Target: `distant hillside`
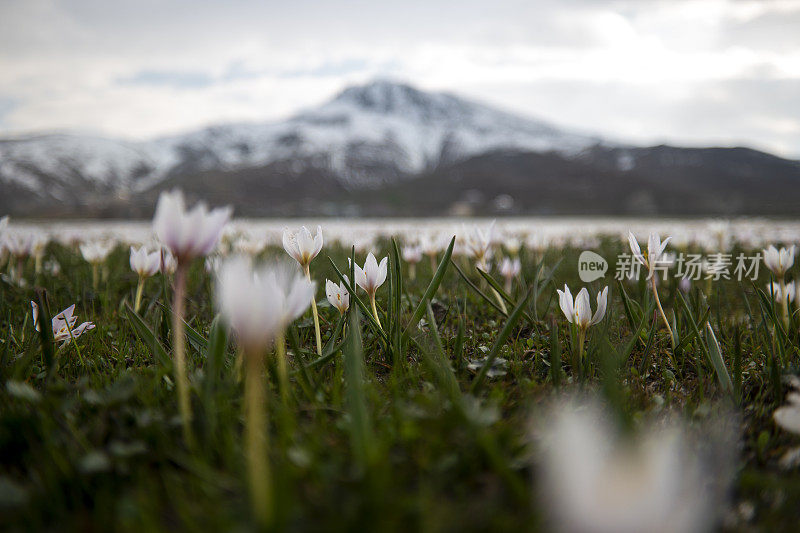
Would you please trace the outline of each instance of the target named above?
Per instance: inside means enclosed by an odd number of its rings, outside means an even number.
[[[0,211],[21,215],[129,217],[150,215],[159,190],[176,186],[214,203],[232,203],[241,215],[284,215],[322,213],[331,215],[478,214],[695,214],[718,215],[755,214],[794,215],[800,213],[800,163],[744,148],[633,147],[565,131],[546,123],[518,116],[448,94],[423,92],[407,85],[380,81],[347,89],[323,105],[302,112],[285,121],[262,124],[229,124],[140,143],[75,135],[50,135],[0,141]]]

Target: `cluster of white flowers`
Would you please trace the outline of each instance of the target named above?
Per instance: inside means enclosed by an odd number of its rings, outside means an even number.
[[[188,381],[182,369],[184,337],[182,319],[186,269],[193,260],[205,260],[206,270],[216,278],[215,299],[217,310],[250,358],[273,344],[280,350],[287,327],[312,308],[318,353],[322,350],[314,280],[309,269],[324,247],[322,226],[311,232],[305,225],[296,230],[250,227],[230,222],[232,211],[227,207],[211,209],[201,202],[189,209],[180,190],[161,194],[149,233],[122,226],[107,233],[63,231],[59,237],[97,270],[121,244],[129,245],[129,264],[138,281],[134,310],[138,314],[147,279],[158,274],[174,276],[173,329],[178,391],[185,428],[189,427]],[[682,429],[671,428],[622,444],[603,418],[590,408],[570,408],[557,412],[542,439],[544,482],[552,502],[552,518],[569,531],[690,531],[706,529],[714,517],[714,497],[710,497],[701,478],[702,466],[691,458]],[[489,274],[494,266],[505,282],[505,293],[494,283],[491,287],[504,314],[515,282],[524,286],[523,259],[550,246],[587,248],[598,245],[598,234],[623,234],[616,226],[582,223],[532,230],[521,223],[491,221],[453,231],[453,223],[439,222],[422,227],[412,222],[367,228],[331,222],[325,233],[328,241],[356,249],[365,262],[350,265],[355,278],[325,279],[325,294],[331,307],[343,317],[358,296],[350,291],[360,289],[368,296],[375,324],[382,328],[377,296],[389,274],[389,257],[375,253],[379,239],[396,234],[403,243],[401,255],[413,279],[416,266],[427,256],[433,270],[455,234],[453,254],[461,265],[467,264]],[[748,246],[765,244],[758,232],[727,222],[714,222],[699,226],[688,225],[663,240],[655,230],[649,233],[646,250],[642,250],[632,230],[624,234],[634,260],[648,270],[652,291],[666,328],[673,334],[661,304],[654,272],[663,264],[674,264],[676,255],[667,251],[667,245],[729,248],[736,243]],[[608,287],[598,288],[594,312],[588,287],[581,287],[575,297],[565,283],[563,290],[557,290],[560,309],[579,337],[579,363],[588,329],[604,320],[608,306]],[[11,230],[7,216],[0,220],[0,267],[7,257],[12,267],[31,256],[40,261],[52,236],[38,229],[22,228]],[[771,245],[763,251],[764,262],[775,278],[766,288],[778,303],[800,302],[800,283],[786,278],[794,262],[794,246],[778,249]],[[70,342],[96,327],[92,322],[77,323],[74,304],[51,318],[54,342]],[[800,397],[795,392],[775,414],[776,422],[790,431],[800,432]],[[257,256],[279,242],[293,262],[257,262]],[[775,242],[790,242],[797,234],[776,223]],[[31,301],[34,327],[40,331],[39,306]],[[687,293],[692,288],[686,279],[679,288]]]
[[[455,219],[441,219],[428,220],[380,220],[360,221],[357,225],[345,220],[325,220],[326,242],[348,248],[355,245],[357,254],[374,250],[378,241],[394,236],[409,247],[409,263],[418,255],[416,248],[425,256],[436,258],[446,247],[452,235],[458,235],[454,256],[469,256],[471,250],[466,242],[492,226],[491,246],[494,254],[502,253],[513,258],[523,248],[536,254],[550,247],[569,247],[583,249],[596,247],[601,236],[618,236],[626,241],[631,228],[637,235],[664,232],[672,236],[671,243],[678,250],[691,248],[714,252],[730,251],[734,247],[759,249],[775,242],[796,243],[800,232],[800,223],[763,220],[717,221],[659,221],[599,219],[504,219],[476,224],[476,230]],[[41,238],[68,246],[96,242],[110,242],[117,246],[153,247],[167,243],[153,240],[153,225],[148,223],[107,221],[102,223],[64,222],[43,224],[17,221],[13,224],[0,222],[0,249],[8,251],[6,239],[14,240],[11,246],[30,256],[32,252],[31,239]],[[219,223],[223,226],[220,237],[225,246],[218,249],[254,256],[282,242],[284,222],[248,220],[227,221],[231,211],[226,208],[211,210],[200,204],[191,211],[181,211],[187,216],[214,215],[207,220],[209,228],[192,228],[199,238],[198,230],[216,229]],[[165,201],[165,206],[184,201],[181,194],[173,191]],[[160,223],[177,227],[169,218],[160,219]]]

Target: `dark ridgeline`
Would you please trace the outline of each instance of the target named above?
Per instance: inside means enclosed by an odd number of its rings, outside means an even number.
[[[394,216],[462,214],[501,215],[593,214],[626,215],[795,215],[800,213],[800,163],[746,148],[633,147],[569,132],[447,94],[424,92],[403,84],[382,81],[346,89],[331,101],[280,123],[220,125],[184,135],[139,143],[58,134],[0,142],[0,212],[26,216],[149,217],[159,191],[178,186],[192,196],[235,205],[237,216],[286,215],[361,215]]]

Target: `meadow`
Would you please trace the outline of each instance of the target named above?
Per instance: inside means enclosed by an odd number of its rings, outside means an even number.
[[[675,223],[656,221],[573,222],[556,230],[534,221],[453,221],[360,225],[359,221],[320,223],[325,238],[318,253],[300,232],[281,245],[282,222],[269,228],[235,221],[222,225],[211,252],[176,253],[174,264],[162,247],[179,249],[181,234],[154,239],[160,226],[24,224],[13,221],[1,230],[4,245],[0,289],[0,524],[5,531],[280,531],[794,531],[800,517],[800,418],[797,396],[800,319],[793,284],[797,266],[777,270],[764,261],[767,245],[790,247],[800,239],[796,223],[753,221]],[[704,261],[697,281],[676,276],[679,253],[708,255],[719,252],[732,255],[729,280]],[[637,279],[615,279],[615,259],[623,254],[637,261],[626,235],[633,228],[645,262]],[[316,312],[308,302],[277,318],[276,305],[295,301],[287,285],[301,287],[303,262],[309,269]],[[604,276],[587,283],[579,278],[579,256],[590,249],[612,264]],[[648,233],[658,228],[673,238],[664,248],[664,276],[648,279],[648,265],[662,258],[648,243]],[[144,275],[132,270],[131,245],[157,252],[158,264]],[[758,256],[759,272],[739,281],[733,273],[736,255]],[[74,303],[75,323],[65,316],[57,328],[40,327]],[[385,261],[385,279],[369,265],[368,252]],[[265,266],[254,278],[249,261],[231,265],[242,254]],[[574,297],[585,286],[589,298],[564,301],[565,283]],[[37,304],[39,331],[35,328],[31,302]],[[186,223],[174,213],[170,229]],[[297,262],[284,248],[300,250]]]

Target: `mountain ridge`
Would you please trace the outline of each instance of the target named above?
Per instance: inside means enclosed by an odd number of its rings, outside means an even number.
[[[603,184],[586,181],[593,174],[616,177],[607,183],[627,183],[635,175],[634,188],[647,187],[691,195],[691,185],[674,171],[681,168],[701,184],[711,183],[744,191],[758,199],[766,194],[756,186],[774,172],[778,183],[793,189],[800,186],[800,163],[747,148],[684,148],[668,146],[638,147],[561,129],[545,121],[527,118],[448,93],[422,91],[404,83],[381,80],[346,88],[322,105],[305,109],[282,121],[222,124],[139,142],[63,133],[0,141],[0,193],[17,201],[0,201],[0,209],[18,214],[34,209],[52,209],[66,215],[80,213],[104,214],[112,205],[118,217],[143,211],[139,203],[167,187],[179,186],[199,196],[251,206],[246,212],[266,215],[283,211],[271,203],[281,197],[288,205],[303,204],[301,211],[318,208],[336,198],[348,205],[355,199],[385,206],[385,215],[404,210],[381,199],[381,195],[403,190],[407,182],[423,186],[426,175],[434,191],[437,179],[463,171],[469,160],[482,168],[484,184],[472,183],[473,189],[514,190],[526,206],[525,196],[537,194],[533,184],[548,190],[574,190],[567,177],[587,189],[602,188]],[[454,212],[462,191],[440,191],[430,210]],[[549,175],[536,168],[508,168],[501,165],[517,165],[523,160],[552,169]],[[541,154],[547,158],[496,158],[497,153]],[[639,202],[644,210],[664,212],[656,194],[653,201]],[[719,206],[690,203],[700,212],[719,212]],[[356,205],[347,212],[374,212],[370,205]],[[490,159],[502,166],[492,169],[478,163]],[[605,209],[611,212],[619,208],[611,197]],[[781,209],[794,210],[794,203],[777,202]],[[513,176],[514,184],[493,183]],[[756,205],[770,206],[770,201],[755,201]],[[525,187],[524,174],[534,177]],[[237,189],[249,191],[244,199]],[[483,213],[486,206],[472,206]],[[256,208],[260,197],[265,207]],[[673,180],[661,184],[656,178]]]

